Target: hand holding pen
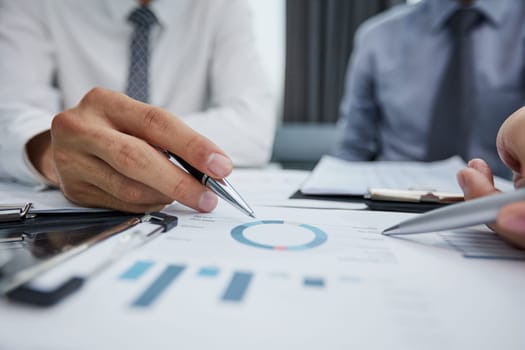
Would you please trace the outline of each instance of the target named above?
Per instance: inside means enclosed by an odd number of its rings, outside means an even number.
[[[461,170],[458,174],[458,181],[465,195],[466,202],[435,210],[396,225],[387,229],[383,233],[387,235],[392,235],[428,232],[461,227],[483,223],[487,223],[489,227],[509,241],[520,247],[525,249],[525,136],[525,108],[522,108],[509,117],[500,128],[497,138],[497,144],[498,152],[502,160],[514,173],[514,185],[517,191],[501,194],[495,187],[492,171],[486,162],[480,159],[473,159],[468,164],[468,168]]]
[[[197,169],[217,179],[225,178],[232,172],[232,162],[224,152],[209,140],[192,129],[175,116],[162,109],[136,101],[120,93],[98,88],[87,93],[78,105],[57,115],[54,119],[51,131],[41,134],[42,143],[37,148],[45,150],[39,160],[32,159],[37,169],[53,184],[59,186],[68,199],[81,206],[109,208],[129,212],[141,212],[158,211],[175,200],[199,211],[208,212],[214,209],[217,204],[217,196],[186,172],[170,162],[151,145],[166,149],[180,156]],[[49,173],[44,169],[53,169]]]
[[[522,248],[525,248],[525,197],[520,201],[514,201],[502,207],[497,214],[495,222],[487,224],[490,228],[511,242]],[[492,172],[486,162],[480,159],[473,159],[468,164],[468,168],[461,171],[458,175],[458,180],[463,190],[466,200],[470,200],[498,194],[500,191],[495,188],[493,180]],[[515,181],[515,185],[519,185],[519,181]]]
[[[525,181],[523,177],[525,176],[525,109],[521,108],[510,116],[502,125],[499,130],[496,141],[498,152],[502,161],[513,171],[514,175],[513,179],[515,188],[521,188],[525,187]],[[500,192],[495,188],[491,169],[485,162],[479,159],[469,161],[468,168],[461,171],[458,175],[458,180],[467,200],[476,198]],[[525,201],[520,201],[506,206],[501,209],[494,224],[489,225],[494,231],[498,233],[506,239],[520,247],[525,249]]]

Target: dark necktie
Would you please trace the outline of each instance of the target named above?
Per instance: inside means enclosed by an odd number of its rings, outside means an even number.
[[[463,159],[467,160],[469,156],[468,151],[470,139],[470,131],[475,115],[476,96],[474,83],[472,45],[472,29],[483,20],[483,16],[479,11],[473,8],[461,8],[454,13],[446,24],[452,41],[452,47],[451,54],[436,95],[427,142],[427,151],[426,160],[431,161],[444,159],[454,155],[460,155]]]
[[[151,26],[158,22],[155,14],[146,6],[140,6],[133,11],[128,17],[128,21],[134,25],[134,31],[131,42],[130,49],[130,56],[128,80],[126,91],[127,95],[137,100],[144,102],[149,102],[149,83],[148,78],[149,56],[149,37]]]

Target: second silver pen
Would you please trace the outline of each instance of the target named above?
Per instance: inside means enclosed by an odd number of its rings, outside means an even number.
[[[525,189],[519,189],[515,191],[506,192],[468,201],[462,203],[454,204],[422,214],[414,218],[402,222],[383,231],[383,235],[399,235],[428,232],[440,231],[471,226],[481,224],[487,224],[495,221],[501,208],[511,203],[521,201],[525,201]]]

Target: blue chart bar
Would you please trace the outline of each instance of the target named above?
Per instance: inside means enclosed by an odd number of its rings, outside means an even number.
[[[203,267],[199,269],[198,274],[199,276],[204,277],[216,277],[219,273],[219,268],[215,267]]]
[[[235,272],[227,288],[222,297],[222,301],[227,301],[240,302],[243,298],[254,274],[246,272]]]
[[[133,306],[138,307],[147,307],[151,305],[163,292],[167,288],[175,281],[185,268],[185,266],[181,265],[168,265],[166,268],[150,286],[133,302]]]
[[[462,253],[465,258],[504,260],[525,260],[525,252],[516,248],[511,246],[498,236],[495,234],[483,232],[461,232],[461,236],[456,233],[442,233],[441,236],[452,246],[457,250]]]
[[[155,264],[153,262],[145,261],[138,261],[121,275],[119,279],[130,280],[135,280],[141,277],[145,272]]]
[[[305,277],[303,283],[305,287],[323,287],[325,286],[325,282],[323,278],[313,278]]]

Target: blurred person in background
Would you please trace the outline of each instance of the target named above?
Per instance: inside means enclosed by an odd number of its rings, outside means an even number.
[[[484,158],[496,175],[509,177],[510,173],[498,157],[495,142],[497,131],[507,116],[525,103],[525,2],[518,0],[424,0],[416,4],[397,6],[370,19],[361,26],[356,34],[354,51],[350,60],[338,128],[343,129],[334,154],[348,160],[436,161],[458,155],[467,160],[478,157]]]

